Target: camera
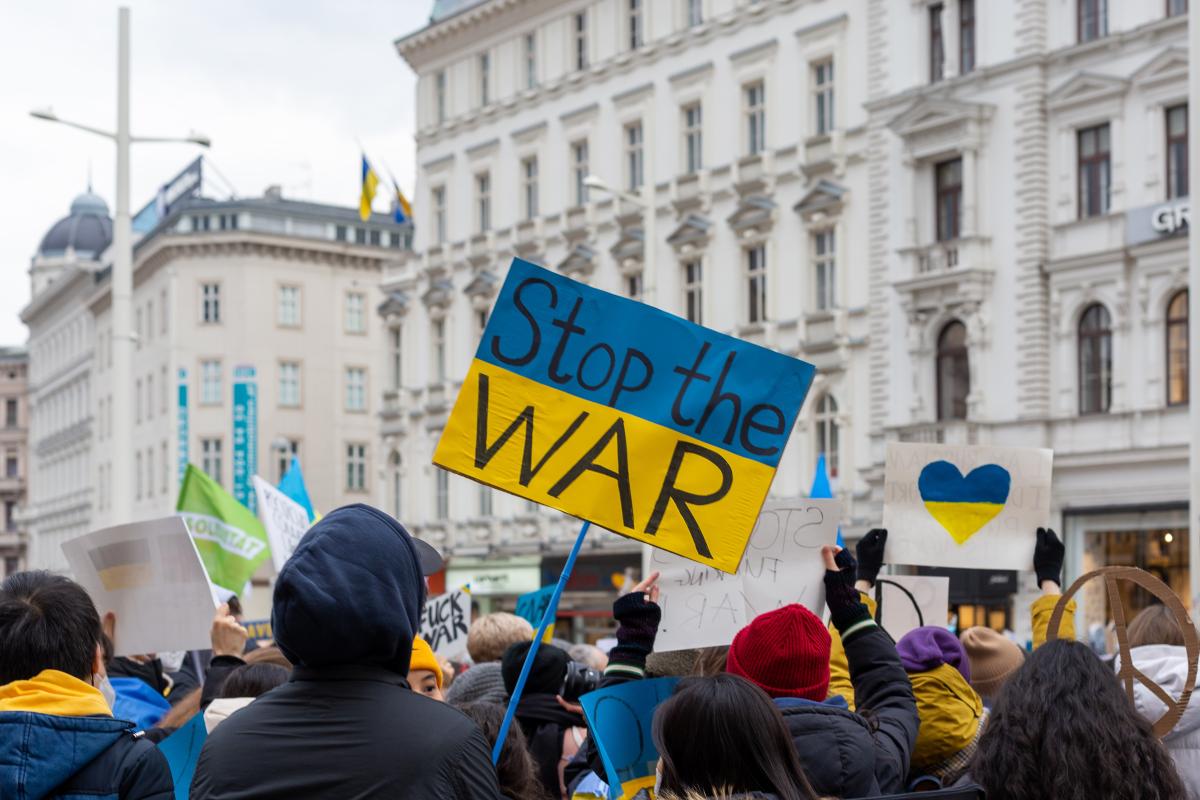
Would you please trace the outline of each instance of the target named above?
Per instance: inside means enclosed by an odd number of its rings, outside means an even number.
[[[598,671],[578,662],[572,661],[567,664],[567,672],[559,695],[566,701],[574,703],[583,695],[597,689],[602,675]]]

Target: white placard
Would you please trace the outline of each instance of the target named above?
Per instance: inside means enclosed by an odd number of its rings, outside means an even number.
[[[420,628],[420,635],[438,655],[449,658],[457,657],[465,653],[471,613],[471,599],[467,591],[460,589],[427,600],[422,613]]]
[[[931,626],[945,627],[947,623],[949,603],[949,578],[944,576],[887,575],[880,576],[872,594],[877,601],[876,620],[896,641],[916,627]]]
[[[111,612],[116,615],[115,655],[133,655],[182,650],[205,649],[210,646],[210,629],[216,607],[206,572],[182,517],[172,516],[161,519],[106,528],[63,543],[62,548],[76,580],[87,590],[101,615]]]
[[[730,644],[736,633],[760,613],[794,603],[802,604],[821,617],[824,611],[824,568],[820,553],[821,545],[835,543],[842,508],[836,500],[799,498],[787,500],[768,500],[760,513],[737,574],[731,575],[655,548],[650,548],[647,571],[660,571],[662,620],[655,643],[655,651],[665,651]]]
[[[300,505],[258,475],[254,475],[252,479],[258,503],[258,514],[263,523],[269,542],[274,565],[277,572],[281,571],[283,566],[294,551],[300,540],[310,527],[307,511]]]
[[[887,447],[884,487],[883,525],[889,532],[884,562],[890,564],[936,566],[1000,570],[1031,570],[1037,527],[1049,525],[1053,450],[1032,448],[955,446],[890,442]]]

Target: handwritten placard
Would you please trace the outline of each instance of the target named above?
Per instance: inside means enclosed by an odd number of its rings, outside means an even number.
[[[527,593],[518,597],[515,609],[515,615],[529,621],[536,633],[542,619],[550,605],[556,587],[553,583],[532,592]],[[553,621],[547,628],[543,637],[543,642],[550,642],[553,637],[555,625]]]
[[[948,619],[949,577],[941,576],[888,575],[879,577],[874,588],[874,595],[876,602],[876,621],[897,641],[912,629],[924,626],[946,626]]]
[[[273,562],[277,572],[281,570],[310,526],[307,510],[256,474],[252,479],[258,503],[257,510],[269,540]]]
[[[456,657],[465,652],[470,622],[470,596],[465,590],[460,589],[427,600],[421,617],[420,635],[436,654],[446,657]]]
[[[824,612],[824,566],[819,552],[822,545],[835,543],[841,508],[837,500],[800,498],[789,500],[769,500],[762,509],[737,574],[730,575],[657,549],[651,549],[647,571],[660,571],[662,618],[654,649],[664,651],[729,644],[737,632],[760,613],[794,603],[802,604],[820,617]]]
[[[620,796],[632,796],[637,789],[653,787],[659,754],[652,738],[652,722],[656,708],[673,693],[679,679],[674,676],[622,683],[583,695],[580,699],[591,735],[596,742],[611,788],[621,787]]]
[[[731,573],[736,569],[815,371],[810,364],[687,322],[645,304],[604,292],[517,258],[512,264],[433,458],[436,465],[595,523],[617,533]]]
[[[891,564],[1022,570],[1031,569],[1037,527],[1049,525],[1053,450],[1031,448],[955,446],[890,442],[887,447],[885,468],[883,524],[889,531],[885,562]]]

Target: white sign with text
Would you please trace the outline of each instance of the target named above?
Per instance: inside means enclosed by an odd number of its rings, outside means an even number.
[[[269,542],[274,565],[277,572],[281,570],[310,526],[307,510],[258,475],[254,475],[252,479],[258,502],[258,514],[263,523]]]
[[[880,576],[872,593],[877,602],[876,618],[878,623],[897,641],[908,632],[922,626],[946,627],[948,620],[949,598],[949,578],[944,576],[887,575]]]

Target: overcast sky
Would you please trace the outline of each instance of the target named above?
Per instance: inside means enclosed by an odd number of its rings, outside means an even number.
[[[185,135],[193,129],[213,139],[207,156],[242,196],[259,195],[268,184],[282,184],[285,196],[357,206],[359,140],[375,160],[388,163],[411,198],[414,169],[414,74],[395,52],[392,40],[425,24],[433,0],[128,0],[131,10],[131,116],[134,135]],[[90,168],[95,191],[114,207],[115,147],[106,139],[28,117],[31,108],[51,106],[60,117],[110,129],[115,125],[117,3],[110,0],[40,0],[26,3],[6,3],[0,18],[0,273],[0,345],[25,343],[28,332],[17,316],[29,299],[29,261],[45,231],[67,212],[71,199],[85,189]],[[150,200],[158,187],[200,152],[193,145],[141,144],[132,149],[132,209]]]

